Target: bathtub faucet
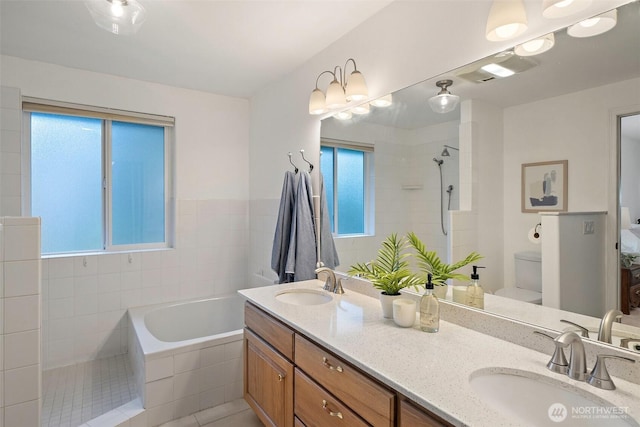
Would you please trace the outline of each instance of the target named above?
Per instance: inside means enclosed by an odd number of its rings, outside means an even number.
[[[344,290],[342,286],[342,282],[341,279],[336,279],[334,271],[326,267],[322,267],[315,270],[316,275],[322,272],[327,273],[327,278],[324,285],[323,289],[337,294],[344,294]]]

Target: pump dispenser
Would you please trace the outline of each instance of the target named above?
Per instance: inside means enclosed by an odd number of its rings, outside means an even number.
[[[427,284],[425,284],[426,290],[420,301],[420,326],[422,331],[434,333],[439,331],[439,303],[437,298],[433,293],[432,275],[428,274]]]
[[[471,281],[466,291],[466,305],[470,306],[475,308],[484,309],[484,292],[483,288],[479,285],[479,275],[477,272],[477,268],[485,268],[483,267],[473,265],[473,272],[471,275]]]

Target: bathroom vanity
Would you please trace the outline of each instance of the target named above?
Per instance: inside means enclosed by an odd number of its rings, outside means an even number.
[[[520,375],[553,385],[552,389],[570,389],[604,405],[625,409],[628,418],[623,425],[639,426],[634,420],[640,416],[640,385],[620,378],[614,378],[618,390],[605,391],[548,371],[546,365],[553,350],[553,343],[531,333],[531,341],[539,340],[542,353],[442,320],[440,332],[431,335],[420,331],[417,321],[413,328],[400,328],[390,319],[383,319],[379,300],[347,288],[345,295],[330,294],[322,290],[323,281],[310,281],[243,290],[239,292],[247,299],[245,307],[245,351],[244,394],[247,401],[266,425],[289,426],[332,425],[420,426],[465,425],[522,426],[523,418],[495,407],[473,387],[474,379],[506,373],[511,377]],[[314,292],[308,300],[278,298],[291,290]],[[540,413],[547,418],[546,409]]]

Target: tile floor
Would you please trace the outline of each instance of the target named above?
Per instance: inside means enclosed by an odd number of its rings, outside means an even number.
[[[42,427],[75,427],[118,407],[136,398],[136,394],[132,371],[126,355],[120,355],[54,369],[43,372],[42,386],[43,392]]]
[[[243,399],[239,399],[210,409],[205,410],[189,416],[163,424],[161,427],[262,427],[263,425],[253,411]]]

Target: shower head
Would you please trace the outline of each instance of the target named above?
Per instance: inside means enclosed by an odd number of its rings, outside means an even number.
[[[458,148],[447,145],[444,145],[444,148],[441,154],[441,156],[445,157],[449,157],[450,155],[449,151],[447,150],[450,148],[454,150],[459,151],[459,149]]]
[[[444,161],[441,159],[433,158],[433,161],[436,162],[437,165],[440,166],[442,165]]]

